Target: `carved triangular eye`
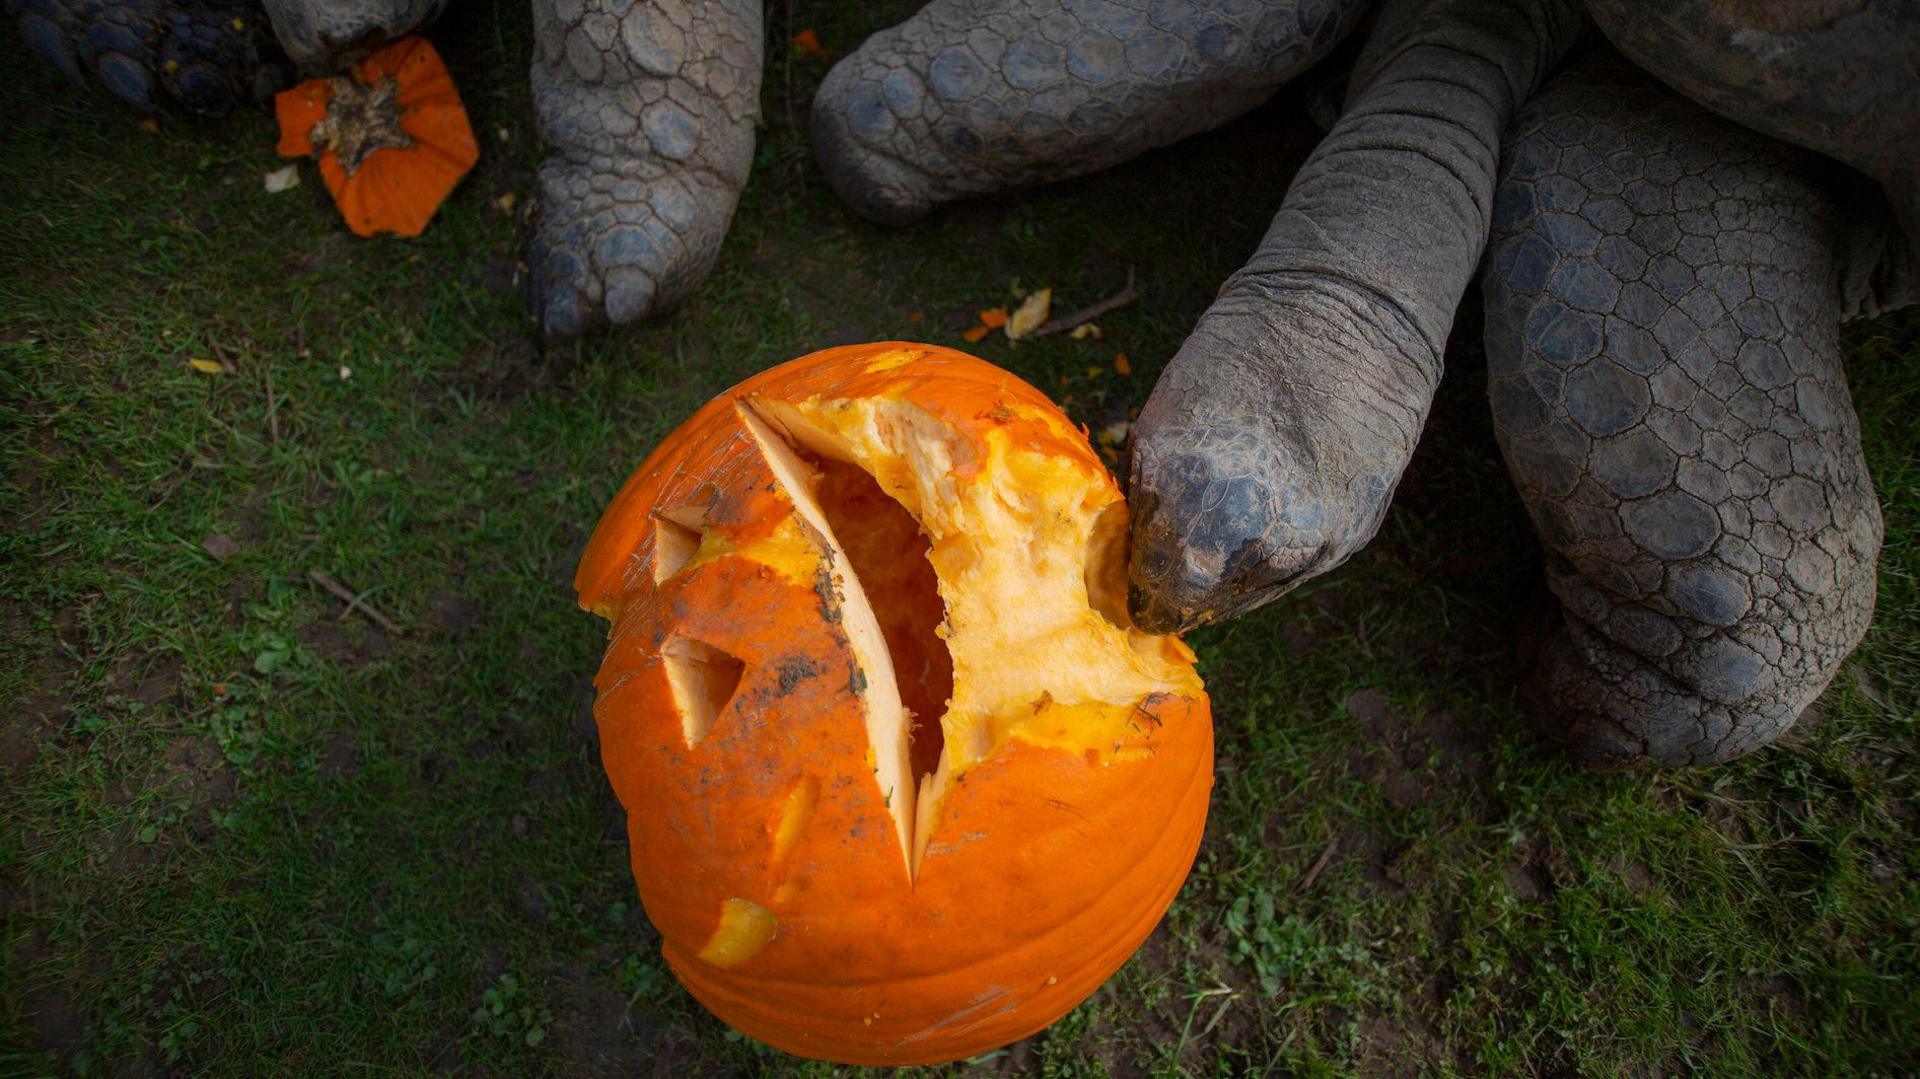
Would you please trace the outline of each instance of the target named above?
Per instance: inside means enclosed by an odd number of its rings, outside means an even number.
[[[663,582],[679,572],[692,558],[699,548],[705,525],[705,511],[700,507],[689,505],[670,511],[656,511],[654,518],[655,549],[653,574],[656,584]]]
[[[687,748],[693,748],[701,741],[737,690],[744,671],[744,662],[721,649],[692,638],[675,635],[668,638],[661,653],[676,709],[681,719]]]

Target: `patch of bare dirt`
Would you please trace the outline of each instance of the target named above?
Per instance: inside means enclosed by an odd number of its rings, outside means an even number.
[[[185,799],[194,804],[223,804],[231,801],[237,792],[239,780],[219,745],[211,738],[195,735],[184,735],[173,739],[163,754],[157,768],[148,778],[143,789],[148,793],[166,793]]]
[[[551,916],[551,907],[544,890],[537,879],[530,876],[524,876],[515,884],[515,900],[523,916],[530,922],[545,923]]]
[[[428,600],[427,616],[431,625],[443,633],[454,634],[467,629],[478,615],[478,607],[459,592],[451,589],[441,589]]]
[[[695,1061],[695,1046],[674,1026],[658,1024],[645,1004],[632,1004],[605,979],[593,976],[584,964],[573,964],[560,974],[549,1038],[563,1074],[592,1077],[681,1076]]]
[[[67,1059],[86,1045],[89,1022],[84,1003],[56,980],[49,968],[54,954],[52,945],[44,936],[37,933],[23,939],[15,949],[7,966],[18,975],[11,988],[0,990],[0,998],[8,1009],[23,1017],[40,1048]]]
[[[1616,855],[1607,862],[1607,869],[1624,884],[1628,891],[1637,897],[1648,897],[1656,894],[1658,889],[1654,876],[1647,866],[1637,860],[1621,855]]]
[[[1784,974],[1775,974],[1767,976],[1755,975],[1748,978],[1752,991],[1767,1000],[1770,1007],[1797,1021],[1804,1021],[1812,1017],[1813,1012],[1805,994],[1794,979]]]
[[[169,652],[156,655],[128,655],[117,662],[108,677],[108,690],[126,701],[147,709],[153,709],[173,702],[180,682],[184,658],[178,653]]]
[[[376,626],[353,626],[330,617],[306,623],[296,630],[296,638],[303,647],[324,658],[357,668],[392,655],[392,644],[385,632]]]
[[[1509,891],[1522,902],[1538,902],[1549,897],[1553,890],[1553,882],[1540,867],[1530,864],[1508,862],[1503,871],[1504,880]]]
[[[1363,858],[1362,877],[1376,891],[1389,896],[1405,897],[1411,890],[1405,876],[1403,861],[1406,851],[1404,844],[1378,837],[1367,836],[1347,840],[1355,847],[1355,856]]]
[[[1437,799],[1483,804],[1486,799],[1486,780],[1491,770],[1491,742],[1483,728],[1442,709],[1429,710],[1415,720],[1397,711],[1384,690],[1376,687],[1354,692],[1343,703],[1343,709],[1360,723],[1364,737],[1349,754],[1349,771],[1373,785],[1389,805],[1404,812]]]
[[[1445,1055],[1443,1042],[1431,1024],[1421,1019],[1403,1016],[1370,1016],[1358,1022],[1355,1046],[1355,1071],[1360,1077],[1419,1076],[1433,1073]]]
[[[0,710],[0,781],[22,773],[37,763],[43,748],[57,736],[67,711],[62,697],[54,692],[63,678],[50,673],[41,679],[39,691],[14,701],[10,707]]]
[[[572,367],[572,351],[557,349],[544,359],[538,340],[527,334],[512,334],[475,344],[463,356],[461,365],[449,380],[452,387],[487,401],[508,401],[520,399],[535,389],[564,379]]]
[[[335,732],[320,751],[318,762],[318,772],[323,779],[350,778],[358,774],[361,766],[361,757],[351,737],[343,732]]]

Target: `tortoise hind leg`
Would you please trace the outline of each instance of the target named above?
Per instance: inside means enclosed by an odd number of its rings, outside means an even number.
[[[1822,691],[1870,623],[1882,526],[1840,360],[1837,248],[1843,235],[1839,166],[1711,115],[1604,52],[1561,74],[1520,114],[1506,141],[1491,244],[1483,268],[1490,397],[1503,453],[1548,554],[1548,577],[1566,620],[1545,644],[1534,684],[1541,717],[1587,766],[1609,768],[1711,764],[1737,757],[1777,738]]]

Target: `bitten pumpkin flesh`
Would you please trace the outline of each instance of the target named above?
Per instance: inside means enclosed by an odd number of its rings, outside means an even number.
[[[1124,610],[1124,503],[1083,436],[1037,391],[995,367],[947,349],[892,343],[829,350],[770,370],[712,401],[662,445],[621,490],[591,540],[575,581],[583,604],[614,622],[595,704],[607,771],[629,815],[634,874],[669,963],[694,995],[733,1026],[790,1052],[856,1063],[899,1064],[956,1059],[1007,1043],[1043,1027],[1096,989],[1146,937],[1183,881],[1203,828],[1211,775],[1211,729],[1205,696],[1183,644],[1132,629]]]

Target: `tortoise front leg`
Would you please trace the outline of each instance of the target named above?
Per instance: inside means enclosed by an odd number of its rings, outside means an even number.
[[[531,84],[540,130],[552,153],[539,170],[536,228],[529,255],[534,308],[549,335],[574,335],[596,327],[642,319],[675,303],[704,278],[716,257],[751,167],[762,69],[762,12],[757,0],[533,0],[536,38]]]
[[[1566,620],[1545,644],[1537,680],[1539,716],[1585,765],[1607,768],[1709,764],[1734,758],[1776,738],[1824,688],[1870,623],[1882,526],[1842,368],[1838,336],[1844,274],[1834,255],[1847,231],[1842,211],[1866,185],[1829,160],[1745,130],[1682,99],[1615,58],[1601,54],[1560,75],[1523,113],[1508,140],[1484,280],[1490,394],[1502,450],[1548,554],[1548,577]]]
[[[1346,110],[1298,174],[1258,251],[1228,282],[1162,376],[1134,429],[1130,606],[1141,627],[1163,633],[1233,616],[1267,602],[1300,581],[1337,566],[1374,536],[1428,415],[1453,317],[1486,242],[1500,135],[1512,114],[1546,76],[1580,31],[1583,18],[1568,0],[1398,0],[1388,4],[1356,68]]]

